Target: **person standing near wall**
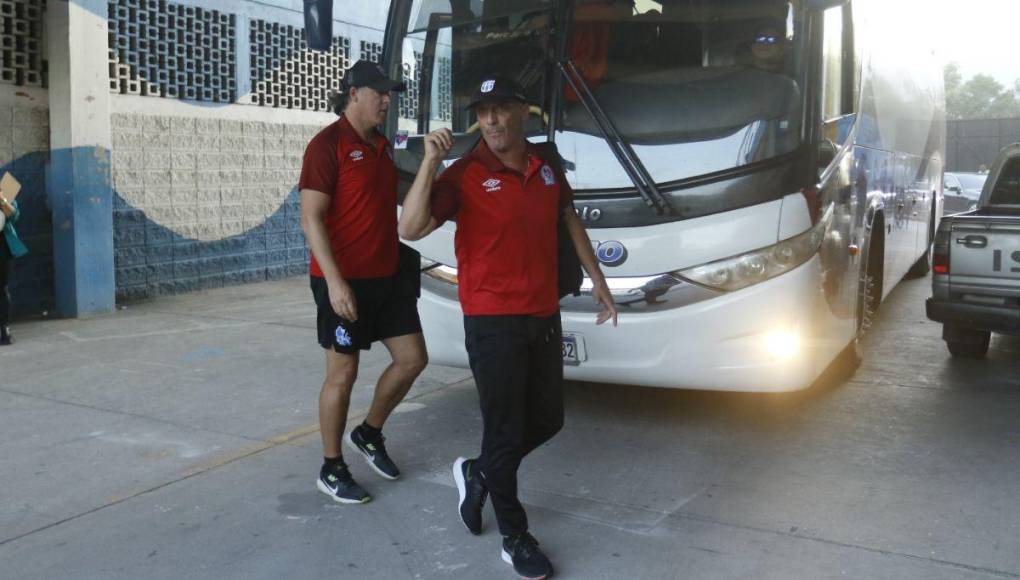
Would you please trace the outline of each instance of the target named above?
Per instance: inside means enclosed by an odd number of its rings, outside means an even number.
[[[397,235],[396,200],[397,176],[388,140],[376,130],[385,120],[392,92],[404,91],[405,83],[387,78],[378,64],[361,59],[346,72],[335,109],[341,118],[316,135],[306,148],[300,180],[302,224],[311,253],[311,288],[317,308],[318,339],[326,354],[326,376],[319,397],[319,417],[325,459],[316,487],[339,503],[365,503],[372,498],[353,478],[341,454],[341,438],[345,429],[352,387],[357,375],[360,350],[368,350],[373,342],[382,341],[393,360],[380,376],[367,418],[343,439],[350,448],[364,456],[369,466],[384,479],[398,479],[400,472],[387,453],[381,429],[388,416],[401,401],[428,362],[417,309],[415,289],[409,289],[407,268],[417,277],[421,261],[413,257],[405,260]]]
[[[17,201],[8,201],[0,189],[0,212],[3,218],[0,230],[0,346],[12,345],[13,339],[9,325],[12,312],[10,295],[8,286],[12,268],[13,260],[26,254],[28,250],[19,238],[14,225],[20,217]]]

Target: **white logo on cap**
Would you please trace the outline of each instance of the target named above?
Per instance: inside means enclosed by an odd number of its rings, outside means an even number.
[[[350,152],[349,156],[352,160],[356,161],[360,161],[363,157],[364,156],[364,152],[360,150],[354,150]]]
[[[501,181],[496,178],[490,178],[482,183],[482,186],[485,188],[486,192],[493,192],[501,190]]]
[[[542,177],[545,185],[555,185],[555,179],[552,169],[547,165],[543,165],[540,171]]]
[[[495,80],[486,80],[481,84],[480,91],[483,93],[487,93],[493,90],[495,84]]]

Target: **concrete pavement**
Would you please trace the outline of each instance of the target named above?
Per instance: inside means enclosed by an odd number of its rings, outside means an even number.
[[[469,535],[457,519],[450,464],[457,455],[476,453],[481,424],[469,371],[431,366],[386,427],[389,448],[405,474],[401,482],[383,482],[355,457],[348,458],[357,479],[376,496],[368,506],[339,506],[313,489],[321,452],[315,420],[322,366],[306,278],[160,298],[96,319],[33,322],[16,326],[17,345],[0,350],[0,560],[4,578],[514,578],[499,556],[499,537],[487,507],[487,529],[480,538]],[[938,326],[923,319],[929,280],[905,282],[891,295],[866,343],[866,363],[851,380],[782,396],[660,390],[608,385],[568,384],[565,431],[524,462],[521,489],[534,532],[564,578],[1020,578],[1020,456],[1020,341],[996,337],[988,361],[953,361],[941,343]],[[378,345],[364,359],[352,406],[352,421],[361,417],[388,357]]]

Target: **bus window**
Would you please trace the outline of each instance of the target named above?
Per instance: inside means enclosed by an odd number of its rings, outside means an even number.
[[[546,79],[548,49],[552,42],[550,38],[551,5],[543,0],[490,0],[467,2],[460,0],[418,0],[413,4],[410,28],[401,45],[401,56],[409,90],[402,100],[397,129],[408,131],[409,136],[421,135],[438,128],[449,128],[456,134],[473,132],[474,119],[466,107],[469,97],[485,77],[494,74],[512,76],[522,85],[532,102],[541,103]],[[543,127],[539,110],[528,129],[539,134]],[[419,78],[420,83],[410,81]]]
[[[805,13],[800,3],[782,0],[576,0],[573,10],[566,52],[604,111],[659,184],[739,167],[790,153],[801,143],[805,34]],[[632,182],[602,139],[599,128],[570,86],[564,83],[562,111],[555,136],[560,152],[577,167],[567,174],[576,190],[628,187]]]

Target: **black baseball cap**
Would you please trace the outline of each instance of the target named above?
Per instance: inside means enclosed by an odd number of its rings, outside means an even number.
[[[481,103],[487,101],[495,101],[516,100],[527,104],[528,100],[521,86],[514,80],[504,76],[495,75],[484,78],[472,96],[470,101],[467,107],[472,108]]]
[[[347,70],[343,78],[342,84],[345,91],[351,87],[366,87],[385,92],[393,91],[402,92],[406,90],[406,82],[388,78],[380,65],[372,61],[361,59]]]

